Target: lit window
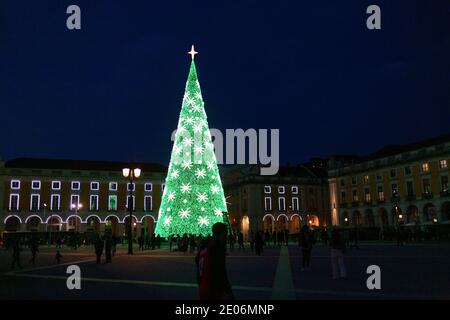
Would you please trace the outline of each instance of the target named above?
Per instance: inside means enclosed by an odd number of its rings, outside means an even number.
[[[423,184],[423,191],[426,195],[427,194],[431,193],[431,189],[430,180],[427,178],[426,178],[422,180]]]
[[[30,210],[33,211],[38,211],[40,208],[40,195],[38,194],[32,194],[30,198]]]
[[[52,196],[51,194],[51,199],[50,210],[53,211],[59,211],[60,209],[60,195],[58,194],[53,194]]]
[[[80,182],[78,181],[75,181],[71,182],[71,190],[80,190]]]
[[[78,209],[80,203],[79,200],[79,195],[71,195],[70,208],[72,210]]]
[[[279,209],[280,211],[284,211],[286,210],[285,203],[285,199],[284,197],[280,197],[279,200]]]
[[[134,212],[135,209],[135,196],[132,196],[132,206]],[[126,208],[129,208],[129,204],[130,196],[127,196],[126,201]]]
[[[297,197],[293,197],[292,200],[292,210],[294,211],[298,211],[299,209],[299,198]]]
[[[19,211],[19,194],[10,194],[9,203],[9,211]]]
[[[370,202],[371,201],[371,197],[370,190],[369,188],[365,188],[365,200],[366,202]]]
[[[269,194],[271,193],[271,186],[265,186],[264,189],[264,193]]]
[[[421,167],[422,168],[422,172],[428,172],[429,170],[429,163],[423,163]]]
[[[12,180],[10,186],[11,189],[16,190],[20,189],[20,180]]]
[[[108,209],[110,211],[116,211],[117,209],[117,196],[115,195],[111,195],[109,196]]]
[[[441,176],[441,191],[443,192],[447,192],[448,190],[448,185],[449,179],[447,175],[443,175],[445,176]]]
[[[153,211],[152,210],[152,196],[145,196],[144,199],[144,211],[149,212]]]
[[[90,195],[90,207],[89,205],[90,211],[98,211],[98,195]]]
[[[271,197],[265,197],[264,202],[265,200],[265,211],[271,211],[272,209],[272,204]]]
[[[98,191],[99,189],[99,182],[91,182],[90,186],[92,191]]]
[[[116,191],[118,190],[118,186],[117,182],[110,182],[109,185],[109,190],[112,191]]]
[[[292,186],[291,190],[292,194],[298,194],[298,187],[296,186]]]
[[[441,169],[444,169],[448,167],[447,164],[447,160],[444,159],[439,161],[439,165]]]
[[[33,181],[32,181],[31,185],[33,190],[40,190],[41,188],[41,181],[35,180]]]
[[[352,197],[353,201],[358,201],[358,195],[357,190],[353,190],[352,193]]]
[[[396,197],[398,196],[398,186],[395,182],[394,184],[391,184],[391,188],[392,194],[395,198]]]
[[[384,200],[384,195],[383,186],[379,186],[377,187],[378,199],[380,201],[384,201],[385,199]]]
[[[363,183],[368,183],[369,181],[369,175],[364,175],[363,178]]]
[[[285,187],[283,186],[279,186],[278,189],[278,193],[280,194],[284,194],[285,192]]]
[[[59,181],[52,181],[52,190],[61,190],[61,182]]]
[[[145,183],[144,188],[145,191],[147,192],[151,192],[152,190],[152,183]]]

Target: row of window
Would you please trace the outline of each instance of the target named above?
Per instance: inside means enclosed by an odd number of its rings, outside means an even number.
[[[19,190],[21,186],[21,180],[11,180],[10,187],[13,190]],[[31,190],[41,190],[41,181],[37,180],[33,180],[31,183]],[[76,191],[80,190],[81,183],[78,181],[71,181],[71,190]],[[52,190],[61,190],[61,181],[51,181]],[[99,191],[99,182],[94,181],[90,183],[90,191]],[[118,182],[109,182],[109,191],[118,191]],[[149,182],[144,184],[144,190],[147,192],[152,192],[153,188],[153,184]],[[135,183],[127,183],[127,191],[135,191]]]
[[[428,162],[426,162],[421,164],[420,168],[422,173],[426,173],[430,171],[430,166]],[[448,167],[447,160],[445,159],[441,159],[443,160],[439,160],[439,168],[442,169],[447,169]],[[412,170],[410,166],[406,166],[405,168],[404,166],[404,172],[406,176],[410,176],[412,174]],[[390,169],[389,174],[390,178],[396,178],[397,176],[397,169],[393,168],[395,169]],[[364,175],[363,177],[362,175],[362,180],[365,184],[369,183],[369,175]],[[382,177],[382,173],[378,172],[376,174],[376,180],[379,181],[383,179]],[[356,176],[352,176],[352,185],[356,185],[357,183],[357,178]],[[345,186],[345,179],[340,179],[341,186]]]
[[[52,194],[50,198],[50,205],[49,209],[56,212],[61,210],[61,198],[59,194]],[[39,211],[41,208],[40,194],[31,194],[30,199],[30,211]],[[20,194],[10,194],[9,201],[9,211],[19,211],[19,206]],[[70,205],[69,209],[72,211],[77,211],[83,207],[80,203],[80,196],[75,194],[70,196]],[[99,195],[90,195],[89,200],[89,211],[99,211]],[[109,195],[108,200],[108,211],[117,211],[117,195]],[[148,212],[153,210],[152,205],[152,195],[144,195],[144,211]],[[135,210],[135,196],[133,196],[131,201],[133,206],[133,210]],[[126,207],[128,208],[130,196],[126,196]],[[47,208],[47,204],[43,204],[44,209]]]
[[[422,178],[422,189],[424,194],[431,194],[431,185],[430,178]],[[441,178],[441,192],[448,192],[449,188],[449,179],[447,175],[443,175]],[[406,196],[414,196],[414,185],[412,181],[406,181]],[[377,186],[377,196],[379,201],[384,201],[384,195],[383,186]],[[399,191],[397,183],[391,183],[391,192],[393,196],[398,196]],[[371,195],[370,190],[368,187],[364,189],[364,201],[369,202],[371,201]],[[357,189],[352,190],[352,201],[359,201]],[[341,190],[341,201],[346,203],[346,192]]]
[[[278,200],[278,210],[281,211],[286,211],[286,202],[285,197],[279,197]],[[264,200],[265,211],[272,211],[272,198],[270,197],[265,197]],[[290,209],[293,211],[298,211],[299,209],[299,199],[298,197],[294,197],[290,200],[292,200],[291,207]]]
[[[294,194],[298,194],[299,192],[298,186],[292,186],[291,189],[291,193]],[[278,186],[278,193],[281,194],[285,194],[286,188],[285,190],[285,186]],[[264,193],[269,194],[272,192],[272,187],[270,186],[265,186],[264,189]]]

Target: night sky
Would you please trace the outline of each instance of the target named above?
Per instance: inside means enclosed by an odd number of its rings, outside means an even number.
[[[187,52],[193,42],[198,52],[196,62],[210,128],[280,128],[281,162],[297,163],[316,156],[324,157],[334,154],[368,154],[387,144],[407,143],[450,132],[450,2],[437,0],[341,1],[186,1],[51,0],[39,1],[0,0],[0,157],[7,159],[22,156],[31,157],[158,162],[168,164],[172,143],[169,135],[176,128],[190,62]],[[80,5],[82,14],[82,31],[69,31],[66,27],[66,7],[72,4]],[[382,30],[371,31],[366,28],[366,7],[377,3],[382,9]]]

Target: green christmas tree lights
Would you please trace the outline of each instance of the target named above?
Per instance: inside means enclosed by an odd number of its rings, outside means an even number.
[[[192,46],[191,54],[192,60],[188,77],[170,162],[155,232],[163,237],[186,234],[205,235],[211,234],[211,228],[214,223],[219,222],[228,223],[227,208],[224,193],[215,155],[204,106],[194,60],[195,51]]]

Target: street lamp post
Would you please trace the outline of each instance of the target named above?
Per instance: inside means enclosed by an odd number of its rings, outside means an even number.
[[[82,208],[82,204],[80,203],[76,203],[78,204],[73,204],[72,203],[71,208],[75,210],[75,216],[78,217],[78,210]],[[75,222],[74,228],[75,230],[73,231],[76,231],[76,219]]]
[[[133,199],[133,182],[135,178],[139,178],[141,174],[141,169],[137,168],[133,169],[128,168],[124,168],[123,170],[122,168],[122,173],[125,178],[128,178],[130,188],[129,189],[128,207],[129,215],[128,241],[128,254],[133,254],[132,232],[132,218],[134,202]]]
[[[48,226],[46,220],[46,210],[47,204],[45,203],[43,204],[44,208],[44,212],[43,214],[45,225],[45,231],[44,229],[45,234],[47,234],[48,228]]]

